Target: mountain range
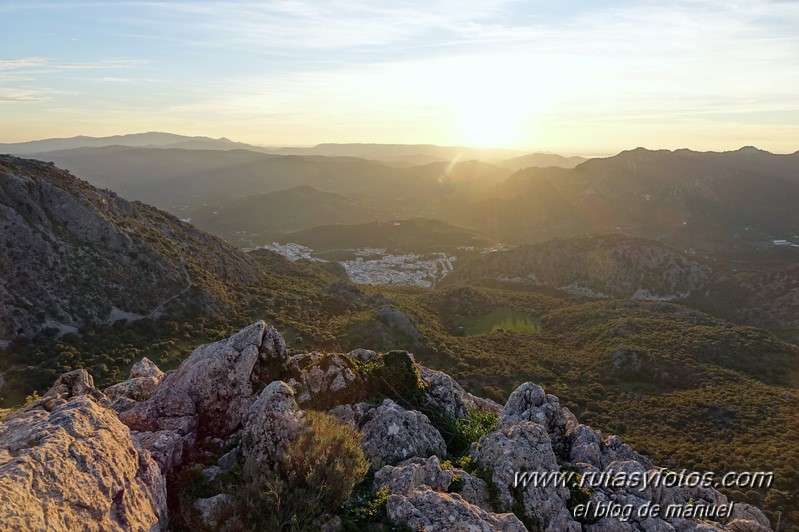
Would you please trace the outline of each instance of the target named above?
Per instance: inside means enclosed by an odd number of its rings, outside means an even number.
[[[0,424],[0,438],[61,413],[73,387],[100,405],[70,404],[66,409],[75,414],[86,407],[88,416],[115,433],[126,434],[80,367],[91,370],[100,389],[123,384],[109,392],[138,436],[131,448],[152,448],[160,473],[199,450],[224,449],[228,442],[193,428],[239,425],[206,401],[240,406],[255,397],[245,390],[265,387],[278,372],[293,371],[297,401],[306,390],[324,390],[307,380],[330,369],[390,384],[386,391],[418,382],[407,378],[408,358],[391,350],[413,348],[418,362],[447,371],[473,393],[513,405],[513,392],[528,381],[544,383],[580,420],[623,438],[667,468],[725,471],[749,467],[776,472],[773,490],[725,490],[723,496],[761,506],[787,529],[799,521],[799,487],[792,472],[799,457],[796,380],[799,357],[797,346],[751,324],[789,331],[796,318],[797,270],[794,263],[782,269],[741,271],[655,240],[625,235],[577,236],[484,254],[455,270],[443,287],[353,285],[335,263],[293,262],[266,250],[245,253],[167,213],[95,187],[47,163],[7,156],[0,158],[0,203],[2,287],[3,321],[0,398],[7,405],[31,404]],[[353,245],[374,232],[401,230],[401,243],[420,233],[411,223],[393,221],[382,225],[336,225],[308,232],[308,238],[325,234],[334,246]],[[187,503],[229,492],[209,492],[197,466],[181,470],[189,477],[172,477],[172,495]],[[155,389],[161,376],[145,376],[137,365],[131,383],[123,377],[144,353],[164,369],[190,377],[166,377],[157,401],[138,400]],[[269,334],[269,342],[227,339],[257,316],[267,317],[284,335]],[[323,396],[307,395],[317,409],[338,390],[358,405],[364,389],[343,387],[333,373]],[[434,236],[474,238],[475,231],[433,220],[416,220]],[[362,349],[352,355],[352,363],[325,356],[366,346],[383,352],[398,364],[387,368]],[[261,360],[261,370],[237,372],[230,362],[245,350],[249,361]],[[297,366],[269,363],[284,341]],[[174,500],[164,506],[173,516],[193,513]],[[459,426],[420,411],[445,432]],[[215,370],[205,373],[198,364],[212,350]],[[26,436],[18,451],[38,453],[34,440]],[[78,373],[58,381],[52,393],[47,391],[57,375],[78,369]],[[114,515],[121,515],[115,494],[91,502],[110,500]],[[215,344],[205,348],[178,369],[198,344]],[[146,476],[155,471],[149,461],[143,469],[128,465]],[[434,397],[450,396],[433,380]],[[239,383],[225,392],[223,374]],[[564,453],[572,443],[571,436],[555,446]],[[191,388],[216,370],[212,382]],[[486,330],[474,331],[472,323],[488,324]]]

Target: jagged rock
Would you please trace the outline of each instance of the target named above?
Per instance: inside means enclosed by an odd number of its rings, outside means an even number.
[[[279,462],[279,457],[287,450],[289,445],[296,437],[302,425],[302,415],[294,397],[294,391],[285,383],[281,381],[275,381],[268,385],[263,391],[247,412],[240,445],[241,454],[247,467],[266,467],[273,469]]]
[[[744,519],[735,519],[727,524],[727,529],[731,532],[772,532],[771,528],[763,525],[756,521]]]
[[[353,360],[345,355],[335,354],[310,353],[290,356],[285,366],[290,377],[287,383],[295,390],[297,402],[302,405],[332,405],[346,403],[354,403],[365,400],[368,396],[365,384],[356,369]]]
[[[164,372],[159,369],[153,362],[146,357],[144,357],[132,366],[130,373],[130,378],[137,378],[150,377],[159,380],[164,377]]]
[[[510,396],[497,423],[498,428],[508,427],[526,421],[530,421],[543,425],[550,437],[555,454],[562,459],[568,457],[570,445],[566,434],[578,424],[575,416],[566,408],[560,406],[559,399],[555,396],[547,393],[539,386],[530,381],[518,387]]]
[[[158,464],[162,471],[171,471],[183,463],[184,449],[184,441],[178,432],[170,430],[162,430],[164,431],[146,432],[138,432],[132,431],[131,436],[138,446],[149,451],[152,457]]]
[[[454,468],[453,474],[461,477],[463,485],[462,489],[458,492],[464,500],[485,510],[492,511],[487,483],[482,479],[472,476],[462,469]]]
[[[422,486],[410,492],[409,496],[391,495],[387,503],[388,517],[392,522],[405,525],[414,530],[464,532],[488,532],[492,531],[513,532],[526,532],[526,528],[516,516],[510,513],[500,514],[492,514],[467,502],[457,494],[449,494],[434,491],[427,486]]]
[[[116,405],[116,401],[121,398],[135,402],[139,402],[147,399],[151,397],[159,381],[156,377],[135,377],[109,387],[103,391],[116,411],[123,411],[133,406],[129,401],[121,401]]]
[[[446,445],[441,435],[425,415],[419,412],[406,410],[390,399],[385,399],[381,405],[368,411],[360,420],[359,430],[363,433],[362,448],[375,469],[415,456],[426,456],[434,453],[444,457],[446,453]]]
[[[602,433],[582,424],[577,424],[568,434],[570,449],[568,453],[568,461],[574,463],[582,463],[589,464],[600,469],[607,467],[610,463],[618,461],[634,461],[639,463],[648,470],[654,467],[647,457],[641,455],[625,444],[615,435],[603,440]]]
[[[762,530],[770,530],[770,522],[760,509],[748,504],[742,503],[736,503],[733,508],[729,529],[742,532],[759,532]],[[735,527],[732,526],[735,522]]]
[[[375,408],[375,406],[367,403],[358,403],[353,405],[346,404],[342,405],[338,405],[332,409],[331,413],[339,419],[343,423],[345,423],[356,429],[360,428],[362,424],[361,422],[370,411]]]
[[[92,378],[82,369],[61,376],[41,400],[15,413],[0,424],[0,530],[50,530],[145,531],[166,529],[166,495],[164,478],[148,452],[137,448],[131,438],[129,430],[103,402],[101,393],[92,387]]]
[[[528,471],[558,471],[559,467],[548,435],[543,425],[526,421],[521,423],[508,426],[484,436],[471,447],[470,454],[472,459],[481,466],[492,473],[492,480],[497,489],[498,498],[503,510],[510,510],[516,504],[516,497],[512,491],[517,472]],[[564,487],[541,487],[530,484],[525,488],[516,488],[522,490],[522,499],[525,515],[542,523],[545,530],[569,530],[580,531],[579,523],[573,521],[565,503],[569,496],[569,490]]]
[[[152,397],[119,414],[122,421],[134,431],[156,433],[162,431],[172,431],[181,438],[184,447],[191,448],[200,436],[226,438],[239,427],[265,379],[270,379],[266,373],[270,361],[286,359],[288,355],[283,340],[274,328],[268,326],[259,320],[228,339],[198,347],[181,365],[178,370],[168,373],[158,385]],[[154,439],[141,435],[140,440],[145,446]],[[159,462],[165,472],[172,470],[166,463]],[[178,467],[179,462],[170,464]],[[179,453],[171,453],[174,458]]]
[[[238,448],[234,448],[223,455],[217,460],[217,464],[224,470],[232,468],[237,463],[238,459]]]
[[[377,352],[361,348],[358,348],[348,353],[347,356],[352,358],[361,363],[365,363],[372,362],[378,359],[379,356]]]
[[[432,456],[427,459],[421,458],[413,458],[406,460],[395,466],[386,465],[375,474],[374,485],[375,490],[385,487],[393,494],[407,495],[413,490],[423,484],[437,491],[446,491],[449,487],[453,477],[453,472],[442,470],[440,462],[437,456]]]
[[[196,499],[192,505],[197,512],[203,525],[209,529],[214,530],[227,530],[236,529],[229,526],[224,526],[229,519],[231,515],[235,500],[232,495],[222,493],[208,498]]]
[[[420,366],[420,377],[426,385],[424,392],[427,405],[459,418],[465,417],[469,410],[488,410],[499,415],[502,410],[502,406],[489,399],[478,398],[467,392],[450,376],[445,373]]]

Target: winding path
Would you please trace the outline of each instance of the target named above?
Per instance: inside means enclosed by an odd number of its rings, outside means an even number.
[[[193,285],[192,281],[186,269],[185,264],[181,264],[181,268],[185,278],[187,282],[187,286],[182,290],[176,294],[165,300],[153,309],[147,316],[150,318],[156,318],[161,314],[159,314],[163,307],[172,301],[179,297],[183,295],[191,289]]]

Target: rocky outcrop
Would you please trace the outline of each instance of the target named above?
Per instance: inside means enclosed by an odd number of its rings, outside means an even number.
[[[442,470],[440,462],[437,456],[432,456],[427,459],[417,457],[402,462],[396,466],[385,466],[375,473],[374,485],[375,489],[387,488],[390,493],[402,495],[408,495],[412,491],[424,484],[437,491],[447,491],[453,479],[453,472]]]
[[[265,388],[258,398],[248,410],[245,420],[245,426],[242,433],[240,452],[248,466],[265,466],[272,469],[279,463],[279,459],[287,449],[290,442],[295,439],[302,425],[302,414],[294,398],[294,391],[285,383],[281,381],[275,381]]]
[[[691,518],[638,515],[638,510],[648,504],[720,507],[729,503],[725,496],[711,488],[666,485],[650,481],[665,473],[613,435],[608,437],[582,423],[552,395],[534,383],[524,383],[513,392],[504,406],[472,396],[446,374],[419,366],[409,353],[380,354],[362,349],[346,354],[313,353],[290,355],[278,333],[260,320],[225,340],[197,348],[179,368],[165,375],[146,358],[134,365],[129,381],[108,388],[108,397],[94,388],[91,377],[82,369],[62,375],[42,398],[0,421],[0,528],[20,529],[158,530],[166,524],[165,474],[173,481],[189,467],[203,487],[202,496],[179,510],[197,520],[195,525],[216,530],[240,531],[246,516],[236,511],[238,490],[246,490],[245,479],[276,477],[290,483],[297,476],[286,470],[295,462],[285,460],[308,423],[307,409],[326,410],[360,433],[349,440],[357,453],[358,442],[375,472],[372,491],[388,490],[387,514],[392,523],[417,530],[522,531],[528,526],[545,532],[674,531],[769,531],[769,522],[758,508],[736,504],[729,517],[703,523]],[[474,408],[497,413],[497,425],[471,444],[467,457],[447,461],[446,420],[463,417]],[[578,487],[575,476],[548,482],[523,481],[525,473],[580,474],[583,479],[619,475],[650,479],[648,484],[607,482]],[[630,518],[578,516],[576,508],[583,504],[630,507]],[[399,389],[406,393],[374,403],[362,401],[364,394]],[[320,529],[342,524],[329,510],[318,519]],[[324,459],[325,467],[343,467]],[[377,377],[382,387],[369,387]],[[309,484],[296,493],[308,494]],[[414,404],[431,416],[413,409]]]
[[[427,486],[413,490],[409,496],[391,495],[388,500],[387,507],[388,518],[393,522],[403,524],[414,530],[478,532],[526,532],[526,528],[518,518],[511,513],[497,514],[489,513],[465,501],[457,494],[449,494],[436,491]]]
[[[287,361],[286,367],[290,377],[287,382],[297,393],[296,399],[299,404],[308,406],[355,403],[367,399],[368,393],[363,379],[358,372],[353,358],[345,355],[336,354],[310,353],[291,356]]]
[[[486,410],[499,414],[502,410],[502,406],[491,400],[477,397],[467,392],[450,376],[443,372],[421,366],[420,371],[420,378],[425,384],[424,394],[428,406],[439,410],[446,414],[460,418],[465,417],[469,410]]]
[[[132,366],[129,379],[106,388],[104,392],[114,409],[120,412],[127,410],[137,402],[149,399],[154,392],[156,387],[165,374],[148,358],[144,357]]]
[[[180,464],[184,449],[193,448],[200,438],[226,438],[241,426],[245,416],[260,391],[270,379],[267,374],[269,365],[282,366],[289,357],[284,342],[275,329],[260,321],[247,327],[228,339],[197,348],[179,369],[166,375],[150,398],[136,404],[120,414],[121,420],[137,433],[136,437],[144,447],[151,450],[166,473]]]
[[[446,455],[446,445],[441,435],[426,416],[419,412],[406,410],[390,399],[385,399],[380,406],[371,409],[359,420],[358,427],[363,434],[362,447],[373,467],[377,468],[396,463],[414,456],[426,456],[430,454]]]
[[[0,530],[43,530],[64,531],[85,530],[108,531],[146,531],[166,529],[167,516],[165,482],[156,464],[147,451],[137,448],[130,436],[129,430],[119,420],[114,411],[107,407],[101,393],[94,388],[90,377],[84,370],[77,370],[61,377],[42,399],[15,413],[0,424]]]
[[[509,512],[517,503],[517,497],[520,496],[525,516],[545,525],[545,530],[580,532],[580,525],[573,520],[565,504],[569,498],[569,490],[565,487],[554,486],[542,487],[529,484],[525,490],[513,491],[517,473],[525,471],[559,471],[559,466],[550,439],[544,426],[530,421],[525,421],[505,427],[481,438],[470,453],[472,459],[491,472],[491,480],[496,488],[501,509]]]

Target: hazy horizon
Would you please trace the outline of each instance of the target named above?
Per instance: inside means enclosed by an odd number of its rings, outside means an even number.
[[[538,3],[440,0],[426,3],[280,2],[134,2],[81,1],[66,3],[11,1],[0,7],[9,27],[0,40],[0,125],[3,142],[83,135],[102,137],[134,131],[167,131],[182,135],[220,137],[262,146],[307,146],[328,142],[473,146],[566,154],[610,154],[634,147],[727,151],[750,145],[778,153],[794,153],[799,147],[799,70],[792,68],[799,45],[799,3],[774,0],[760,0],[739,5],[713,0],[695,0],[670,3],[601,0],[588,4],[569,2],[555,7]]]

